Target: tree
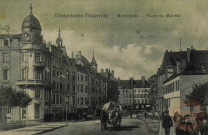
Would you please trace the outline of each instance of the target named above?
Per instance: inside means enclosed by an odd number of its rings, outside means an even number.
[[[198,105],[195,103],[197,103],[204,107],[207,105],[208,105],[208,82],[206,82],[202,84],[197,84],[193,87],[193,91],[188,95],[186,95],[186,98],[190,100],[188,101],[192,101],[190,102],[185,104]]]
[[[32,100],[29,96],[29,95],[21,91],[17,91],[10,86],[0,86],[0,106],[4,106],[15,107],[15,106],[26,107]]]
[[[22,91],[17,91],[14,89],[9,85],[10,86],[0,86],[0,106],[4,106],[13,107],[19,106],[19,119],[21,122],[21,116],[20,111],[21,113],[21,107],[27,107],[32,100],[29,96],[29,95]]]

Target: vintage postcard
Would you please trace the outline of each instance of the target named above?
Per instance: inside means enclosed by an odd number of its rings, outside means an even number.
[[[140,0],[21,0],[0,0],[0,135],[33,135],[37,134],[52,135],[121,135],[129,134],[138,135],[208,135],[208,32],[208,0],[152,0],[148,1]]]

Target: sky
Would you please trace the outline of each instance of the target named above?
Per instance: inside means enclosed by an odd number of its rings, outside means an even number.
[[[82,54],[91,62],[93,49],[95,53],[95,58],[98,64],[98,70],[109,68],[115,72],[115,76],[121,79],[128,79],[132,77],[135,79],[140,79],[142,75],[148,78],[156,73],[161,64],[164,53],[166,50],[171,51],[179,51],[180,47],[180,37],[181,39],[181,49],[185,50],[193,45],[196,50],[208,50],[207,40],[208,42],[208,1],[204,0],[151,0],[147,1],[139,0],[61,0],[19,0],[18,2],[15,0],[1,0],[0,9],[0,27],[10,24],[10,34],[17,33],[21,33],[21,26],[24,19],[30,12],[29,6],[31,2],[33,6],[33,13],[38,19],[42,28],[42,34],[45,41],[55,43],[58,33],[59,26],[61,30],[61,35],[69,57],[71,57],[72,50],[76,54],[77,51],[82,51]],[[106,14],[108,18],[91,18],[87,17],[79,18],[59,18],[55,17],[55,14],[78,14],[85,15],[86,13],[93,15]],[[139,17],[125,18],[121,18],[117,17],[117,14],[137,15]],[[166,14],[176,15],[176,17],[166,17]],[[159,17],[160,15],[164,15],[164,17]],[[148,17],[153,16],[157,15],[157,17]],[[0,33],[4,33],[4,31],[0,31]]]

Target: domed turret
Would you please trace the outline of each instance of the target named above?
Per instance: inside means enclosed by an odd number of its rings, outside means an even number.
[[[37,18],[33,15],[32,9],[32,5],[31,3],[30,10],[30,15],[29,15],[23,20],[22,27],[22,39],[25,41],[29,41],[33,42],[40,43],[42,39],[41,36],[41,28],[40,23]]]

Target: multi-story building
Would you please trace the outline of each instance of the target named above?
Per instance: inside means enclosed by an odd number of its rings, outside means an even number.
[[[21,108],[21,119],[43,119],[45,112],[50,108],[48,103],[46,102],[50,101],[51,86],[50,81],[50,69],[49,71],[51,65],[50,60],[50,53],[48,48],[43,40],[41,33],[41,27],[39,22],[37,18],[33,15],[32,6],[30,13],[23,21],[21,31],[22,29],[22,34],[6,34],[0,35],[1,39],[1,47],[2,57],[0,57],[1,65],[1,69],[0,74],[2,75],[0,81],[3,84],[9,84],[18,90],[24,91],[32,98],[32,102],[28,106],[27,108]],[[14,107],[7,120],[16,120],[20,118],[15,116],[20,114]]]
[[[141,80],[135,80],[132,78],[129,79],[131,80],[120,80],[119,83],[119,102],[122,106],[126,106],[127,108],[131,108],[139,110],[149,110],[150,106],[149,91],[150,89],[148,81],[147,80],[146,81],[144,76],[142,76]]]
[[[12,108],[7,108],[8,112],[6,115],[8,121],[15,121],[20,119],[27,120],[43,120],[45,115],[50,114],[54,117],[64,119],[70,113],[77,113],[81,114],[84,112],[97,114],[95,113],[101,108],[101,104],[105,103],[102,99],[105,95],[102,94],[110,93],[111,87],[107,85],[107,92],[103,93],[104,90],[103,83],[113,78],[103,78],[100,73],[97,72],[97,64],[93,53],[91,64],[79,51],[74,59],[73,53],[71,58],[68,57],[61,35],[60,27],[55,44],[45,42],[41,34],[42,29],[40,23],[37,18],[33,15],[32,6],[30,8],[30,14],[23,20],[22,27],[22,34],[0,34],[0,52],[2,57],[0,57],[0,79],[1,85],[10,85],[17,90],[25,91],[32,99],[32,102],[25,108],[16,107]],[[113,85],[113,92],[117,92]]]
[[[105,69],[101,69],[100,77],[102,78],[102,102],[104,103],[112,101],[114,102],[118,102],[118,94],[119,96],[118,87],[118,82],[114,75],[114,70],[110,71],[110,69],[106,69],[106,71],[103,70]]]
[[[158,70],[157,75],[156,84],[154,88],[156,93],[157,93],[156,110],[161,112],[165,110],[166,109],[170,109],[170,115],[173,115],[173,111],[176,112],[171,108],[175,105],[174,103],[183,101],[185,98],[184,93],[188,94],[188,93],[192,91],[193,84],[194,84],[203,80],[204,76],[206,76],[208,70],[208,66],[207,61],[208,51],[206,50],[195,50],[192,46],[192,49],[188,48],[187,51],[170,52],[166,51],[161,65],[159,69]],[[180,110],[188,113],[186,107],[186,106],[185,106],[181,108],[182,110]],[[187,86],[191,87],[185,90],[185,87],[189,87]],[[183,109],[183,108],[186,108],[184,111]]]

